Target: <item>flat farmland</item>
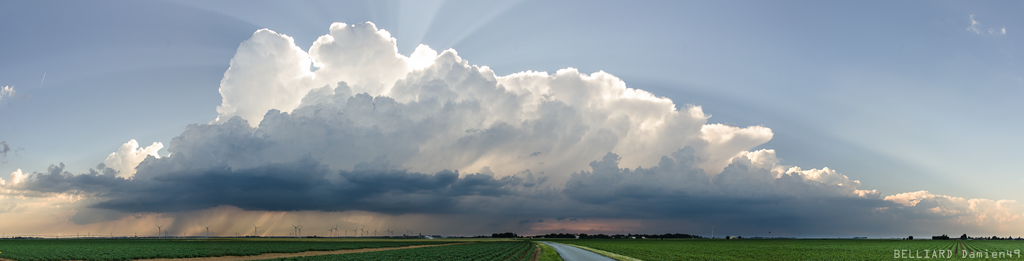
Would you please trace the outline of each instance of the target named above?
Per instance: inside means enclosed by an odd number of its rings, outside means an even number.
[[[531,260],[535,249],[534,243],[526,241],[498,241],[494,242],[485,242],[424,248],[406,249],[337,255],[329,255],[302,257],[275,259],[280,260],[310,261],[331,260],[343,261],[348,260],[407,260],[411,261],[422,260],[473,261],[520,261]]]
[[[160,258],[182,258],[244,256],[255,259],[282,260],[524,260],[532,260],[539,248],[531,242],[523,240],[489,239],[452,239],[436,240],[414,239],[320,238],[245,238],[167,239],[147,238],[143,239],[40,239],[0,240],[0,258],[12,260],[130,260]],[[880,260],[934,258],[953,259],[1024,260],[1024,241],[986,240],[886,240],[868,239],[858,240],[836,239],[745,239],[739,240],[677,239],[671,240],[573,239],[545,239],[554,242],[588,247],[642,260]],[[260,254],[369,249],[386,248],[379,251],[352,253],[305,253],[312,256],[277,255],[253,257]],[[429,247],[392,249],[392,248],[437,245]]]
[[[48,260],[119,260],[165,258],[181,258],[258,255],[268,253],[296,253],[310,251],[321,251],[342,250],[448,244],[474,241],[460,240],[387,239],[323,238],[310,239],[306,238],[224,238],[198,239],[154,239],[18,239],[0,240],[0,258],[23,261]]]
[[[560,243],[589,247],[643,260],[885,260],[917,258],[966,259],[1005,260],[1024,260],[1024,241],[1000,240],[883,240],[870,239],[856,240],[832,239],[766,239],[714,240],[700,239],[662,240],[591,239],[587,240],[551,240]],[[969,255],[964,258],[964,251]]]

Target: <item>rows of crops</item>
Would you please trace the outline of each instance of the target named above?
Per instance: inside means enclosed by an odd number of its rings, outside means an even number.
[[[288,258],[276,259],[274,260],[305,261],[336,260],[340,261],[351,260],[433,260],[454,261],[458,260],[505,261],[530,260],[535,248],[533,243],[525,241],[498,241],[494,242],[483,242],[453,245],[393,250],[346,254]]]
[[[363,241],[341,240],[299,240],[277,239],[219,239],[197,240],[165,239],[41,239],[37,240],[0,240],[0,258],[23,261],[46,260],[121,260],[155,258],[177,258],[256,255],[266,253],[294,253],[299,252],[408,246],[452,243],[454,241],[411,240]]]
[[[982,241],[961,241],[953,243],[950,248],[953,252],[953,256],[960,258],[973,259],[985,259],[1024,260],[1024,242],[1018,241],[992,240],[984,240]]]
[[[175,258],[256,255],[266,253],[284,253],[458,243],[462,244],[358,253],[282,259],[289,260],[529,260],[536,249],[532,243],[521,241],[501,241],[471,242],[455,240],[376,240],[310,239],[209,239],[195,240],[173,239],[61,239],[57,240],[0,240],[0,258],[19,260],[121,260],[155,258]],[[593,240],[551,240],[558,242],[589,247],[644,260],[824,260],[883,260],[910,258],[974,259],[999,260],[1024,260],[1024,241],[982,240],[814,240],[807,239],[794,240],[625,240],[597,239]]]
[[[975,241],[947,240],[828,240],[794,239],[790,240],[603,240],[566,240],[557,242],[590,247],[644,260],[823,260],[891,260],[895,258],[933,258],[963,259],[964,251],[968,253],[989,253],[984,257],[977,257],[989,260],[1024,260],[1024,253],[1014,254],[1014,251],[1024,252],[1024,242],[1020,241],[987,240]],[[970,255],[965,259],[974,259]]]

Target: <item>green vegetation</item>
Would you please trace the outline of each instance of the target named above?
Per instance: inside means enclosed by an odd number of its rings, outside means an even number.
[[[217,238],[213,239],[44,239],[0,240],[0,258],[23,261],[46,260],[119,260],[157,258],[176,258],[256,255],[266,253],[294,253],[298,252],[409,246],[453,243],[458,241],[424,240],[407,240],[313,239],[263,238],[257,239],[226,238]]]
[[[448,261],[463,260],[479,260],[486,261],[491,260],[500,261],[507,260],[511,261],[522,260],[530,260],[534,249],[533,243],[528,241],[492,241],[487,242],[406,249],[358,253],[289,258],[275,259],[273,260],[299,260],[304,261],[337,260],[341,261],[348,260],[442,260]]]
[[[598,249],[591,248],[583,246],[579,246],[577,245],[576,247],[607,257],[615,260],[622,261],[640,261],[642,260],[638,259],[622,255],[621,255]]]
[[[527,241],[525,242],[528,243],[527,249],[526,249],[525,253],[521,254],[518,260],[532,260],[533,257],[536,250],[537,251],[538,249],[537,244],[533,242]]]
[[[589,247],[643,260],[893,260],[896,254],[901,258],[920,257],[962,259],[964,251],[984,254],[988,253],[988,257],[977,257],[989,260],[1024,260],[1024,241],[998,240],[848,240],[832,239],[828,240],[814,239],[755,239],[733,240],[631,240],[599,239],[597,240],[552,240],[561,243]]]
[[[460,243],[468,243],[441,246],[281,259],[289,260],[530,260],[536,250],[533,242],[502,239],[455,239],[433,240],[413,239],[263,238],[215,238],[211,239],[48,239],[0,240],[0,258],[19,260],[119,260],[155,258],[175,258],[256,255],[266,253],[285,253]],[[890,260],[897,256],[904,258],[921,258],[962,259],[966,250],[967,259],[1004,260],[1024,260],[1024,241],[1008,240],[889,240],[752,239],[730,240],[686,239],[665,240],[591,239],[544,239],[565,244],[581,246],[643,260]],[[562,260],[552,247],[541,244],[541,260]]]
[[[535,243],[541,246],[541,248],[542,252],[540,257],[540,261],[563,261],[554,248],[546,244],[540,243]]]

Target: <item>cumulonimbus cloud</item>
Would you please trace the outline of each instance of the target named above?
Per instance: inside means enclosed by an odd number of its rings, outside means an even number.
[[[473,213],[497,216],[569,216],[585,218],[688,218],[702,216],[760,227],[783,226],[854,231],[873,223],[888,222],[883,228],[897,228],[902,223],[890,221],[906,215],[929,220],[946,220],[949,211],[930,212],[901,202],[904,194],[882,198],[878,191],[862,189],[859,182],[828,168],[808,170],[780,164],[774,150],[749,150],[770,140],[774,132],[763,126],[738,127],[711,123],[698,105],[677,106],[669,99],[628,87],[623,81],[605,71],[588,74],[569,68],[552,73],[527,71],[499,77],[486,66],[471,65],[453,50],[438,52],[421,45],[409,57],[399,54],[390,34],[371,23],[352,25],[336,23],[305,52],[288,36],[263,28],[241,44],[221,82],[222,105],[217,106],[218,118],[208,124],[193,124],[167,144],[168,157],[154,157],[160,143],[141,149],[133,139],[89,174],[66,174],[61,163],[42,173],[14,175],[4,188],[60,193],[73,190],[98,195],[91,207],[131,213],[203,210],[229,204],[246,210],[292,211],[297,210],[345,211],[359,210],[391,214],[422,213]],[[995,204],[1009,216],[992,221],[1004,224],[1022,216],[1015,201]],[[988,207],[970,215],[983,215]]]
[[[432,172],[448,169],[478,171],[486,167],[501,176],[527,169],[548,173],[569,173],[585,168],[587,163],[610,151],[623,155],[623,163],[630,165],[652,165],[660,157],[685,146],[694,146],[705,160],[703,167],[714,174],[740,153],[770,140],[773,134],[769,128],[757,126],[743,128],[707,123],[708,118],[697,105],[679,109],[672,101],[641,90],[626,87],[624,82],[608,73],[584,74],[570,68],[551,74],[543,72],[525,72],[497,77],[489,68],[470,65],[452,49],[439,53],[422,45],[409,58],[397,53],[395,39],[370,23],[351,25],[336,23],[330,27],[330,34],[320,37],[305,54],[288,36],[264,29],[242,44],[221,84],[222,104],[218,108],[218,122],[225,122],[236,115],[247,121],[253,132],[269,139],[257,154],[263,162],[283,162],[308,153],[336,169],[350,169],[357,163],[385,156],[394,164],[417,171]],[[189,153],[184,144],[171,142],[171,153]]]

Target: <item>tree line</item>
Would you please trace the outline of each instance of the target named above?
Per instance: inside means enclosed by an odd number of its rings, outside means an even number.
[[[1024,238],[1020,237],[1014,238],[1012,236],[1004,237],[993,236],[989,237],[970,237],[966,234],[964,234],[959,237],[959,239],[964,240],[969,240],[967,239],[976,240],[1024,240]],[[948,235],[944,234],[940,236],[932,236],[932,240],[947,240],[952,239]],[[912,235],[909,239],[913,239]]]
[[[534,238],[569,238],[590,239],[619,239],[642,238],[654,239],[675,238],[702,238],[701,236],[695,235],[676,233],[668,233],[659,235],[657,234],[617,234],[613,235],[599,234],[592,235],[583,233],[579,234],[563,233],[549,233],[551,234],[530,236]],[[503,233],[493,233],[491,238],[520,238],[524,237],[511,232],[507,232]]]

